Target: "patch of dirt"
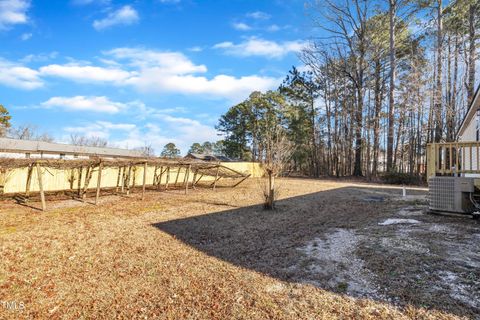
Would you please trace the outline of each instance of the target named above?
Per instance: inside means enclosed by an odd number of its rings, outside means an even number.
[[[389,218],[382,222],[378,223],[378,225],[387,226],[387,225],[398,224],[416,224],[420,223],[420,221],[413,219],[394,218]]]
[[[335,229],[330,233],[326,234],[324,239],[319,238],[315,239],[299,250],[305,254],[308,260],[299,260],[299,267],[305,267],[305,263],[309,263],[306,267],[310,272],[310,281],[306,278],[306,282],[312,283],[318,286],[323,286],[325,282],[331,290],[342,291],[353,296],[379,299],[380,297],[378,288],[374,285],[374,276],[370,271],[365,268],[363,260],[356,257],[355,252],[360,238],[351,230],[341,229]],[[322,276],[323,282],[314,279]]]
[[[456,300],[457,300],[476,309],[480,309],[480,282],[476,279],[469,282],[464,281],[464,276],[460,274],[460,275],[450,271],[440,271],[438,276],[443,283],[443,287],[447,287],[450,296]]]
[[[441,303],[444,308],[461,315],[467,315],[476,318],[480,317],[480,268],[480,257],[478,246],[474,239],[480,238],[480,231],[477,224],[466,217],[447,217],[431,215],[426,213],[426,207],[421,205],[413,206],[406,205],[396,209],[391,216],[377,227],[366,228],[363,233],[368,235],[359,249],[361,256],[366,257],[366,266],[377,275],[378,284],[384,288],[384,293],[391,297],[400,304],[404,301],[415,301],[420,305],[430,306]],[[415,217],[415,219],[405,219],[405,217]],[[388,229],[378,230],[383,227]],[[381,256],[384,260],[378,260]]]
[[[406,206],[408,207],[403,207],[398,210],[396,214],[399,216],[405,217],[416,216],[420,216],[424,214],[424,209],[422,208],[417,207],[413,206]]]

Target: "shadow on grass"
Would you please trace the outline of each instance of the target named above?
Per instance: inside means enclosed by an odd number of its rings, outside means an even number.
[[[300,248],[325,237],[338,229],[351,230],[365,234],[372,232],[382,233],[395,227],[379,227],[377,223],[392,215],[392,211],[398,204],[392,205],[388,194],[399,196],[402,190],[354,187],[346,187],[277,201],[277,209],[273,211],[264,211],[261,205],[237,208],[215,213],[158,223],[155,227],[173,236],[196,249],[240,267],[250,269],[285,281],[314,283],[319,287],[339,293],[345,293],[342,282],[336,289],[328,285],[324,278],[316,278],[314,272],[306,266],[313,262]],[[430,284],[425,282],[425,288],[420,289],[416,286],[408,287],[409,281],[413,284],[418,282],[416,273],[421,265],[430,264],[432,271],[442,267],[438,260],[431,261],[417,254],[405,256],[400,260],[392,260],[394,256],[403,252],[386,253],[360,241],[356,252],[360,251],[375,262],[367,265],[385,269],[373,270],[377,274],[394,270],[403,271],[408,280],[400,282],[389,280],[389,275],[380,275],[380,290],[388,296],[394,295],[400,306],[409,304],[419,307],[428,307],[463,315],[476,314],[471,309],[450,297],[448,293],[442,295],[438,301],[430,296]],[[385,197],[385,201],[368,201],[373,194],[377,198]],[[409,193],[425,194],[421,191],[413,191]],[[395,296],[397,292],[402,292],[402,296]],[[437,219],[428,216],[422,219]],[[335,269],[330,278],[335,278]],[[319,269],[325,266],[317,265]]]

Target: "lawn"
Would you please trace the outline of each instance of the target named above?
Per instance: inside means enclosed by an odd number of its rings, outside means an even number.
[[[235,188],[198,189],[185,196],[182,191],[148,192],[143,203],[138,192],[128,196],[104,196],[98,206],[71,200],[49,201],[49,210],[45,212],[18,205],[11,200],[0,201],[0,318],[24,318],[75,319],[81,318],[242,319],[445,319],[480,317],[480,234],[479,225],[469,219],[431,215],[424,212],[426,190],[409,190],[407,199],[403,199],[399,188],[350,182],[286,179],[280,182],[280,198],[275,211],[262,211],[259,181],[252,179]]]

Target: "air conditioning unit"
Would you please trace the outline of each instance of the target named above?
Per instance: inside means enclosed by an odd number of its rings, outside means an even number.
[[[471,200],[471,194],[475,192],[474,178],[458,177],[433,177],[429,179],[429,192],[428,197],[429,203],[429,207],[431,211],[463,213],[474,213],[475,208]]]

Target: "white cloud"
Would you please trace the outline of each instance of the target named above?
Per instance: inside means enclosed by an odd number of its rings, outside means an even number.
[[[125,81],[132,76],[132,73],[118,68],[107,68],[95,66],[72,64],[61,65],[55,64],[44,66],[39,69],[39,70],[42,75],[49,76],[53,76],[70,79],[71,80],[81,82],[105,82],[120,83]]]
[[[310,66],[303,64],[296,66],[296,69],[300,72],[311,72],[313,71]]]
[[[268,14],[264,12],[260,11],[257,11],[248,13],[247,14],[246,16],[253,19],[262,20],[267,20],[271,18],[272,17]]]
[[[132,130],[136,128],[136,125],[132,124],[119,123],[115,124],[110,122],[104,121],[97,121],[97,124],[102,126],[107,129],[111,130],[115,130],[128,131]]]
[[[42,103],[42,106],[47,108],[58,107],[71,111],[88,111],[104,113],[117,113],[127,108],[128,104],[110,101],[107,97],[103,96],[92,97],[80,96],[75,96],[73,97],[53,97],[46,101]]]
[[[104,128],[102,128],[97,125],[88,125],[90,126],[78,127],[69,127],[63,128],[65,132],[69,133],[70,134],[76,134],[87,137],[88,138],[99,138],[108,140],[110,136],[109,137],[109,132],[102,130]],[[68,141],[68,136],[67,136],[63,138],[64,141]],[[109,140],[109,145],[111,145],[110,141]]]
[[[164,74],[180,74],[203,73],[207,71],[207,67],[204,65],[196,65],[184,55],[178,52],[165,52],[133,48],[117,48],[104,53],[114,58],[114,59],[127,61],[128,65],[145,69],[154,69],[155,72],[160,72]]]
[[[159,0],[160,3],[169,4],[177,4],[181,2],[181,0]]]
[[[205,49],[204,48],[199,46],[195,46],[188,49],[188,50],[192,52],[201,52]]]
[[[274,88],[282,81],[280,79],[269,77],[254,76],[236,77],[225,75],[218,75],[211,79],[204,77],[189,75],[171,75],[163,76],[153,71],[149,70],[141,74],[141,77],[131,79],[130,83],[142,90],[147,91],[168,92],[172,92],[184,94],[195,94],[213,97],[225,97],[236,101],[241,99],[256,90],[263,91]]]
[[[110,13],[104,18],[100,20],[95,20],[93,23],[93,27],[97,30],[101,30],[112,27],[116,25],[130,25],[139,22],[139,16],[137,11],[129,5],[126,5],[121,8],[115,11]]]
[[[232,27],[237,30],[242,31],[247,31],[252,30],[252,27],[245,23],[239,22],[234,22],[236,23],[232,23]]]
[[[265,30],[269,32],[276,32],[282,30],[290,29],[291,27],[290,25],[286,25],[280,26],[276,24],[272,24],[272,25],[267,26]]]
[[[106,121],[97,121],[83,126],[71,126],[63,128],[64,131],[70,134],[79,134],[88,138],[100,138],[110,140],[110,138],[112,131],[119,133],[127,133],[136,130],[137,126],[135,124],[123,123],[113,123]],[[108,141],[112,145],[116,145],[116,143],[111,143],[114,141]],[[66,136],[63,140],[69,140]]]
[[[191,119],[182,117],[164,116],[164,121],[172,127],[176,128],[175,137],[177,138],[178,144],[182,151],[186,152],[189,146],[194,142],[215,141],[219,140],[218,132],[214,128],[210,126],[205,125],[196,120]]]
[[[54,51],[53,52],[45,53],[34,54],[30,54],[20,59],[19,61],[23,63],[40,62],[44,62],[49,60],[54,59],[58,56],[58,52]]]
[[[143,102],[139,101],[135,101],[135,102],[130,103],[135,106],[135,119],[138,120],[143,121],[147,119],[153,119],[153,118],[157,119],[162,120],[165,115],[170,114],[183,114],[187,113],[187,109],[182,107],[156,108],[146,106]]]
[[[20,24],[24,24],[28,22],[27,12],[30,6],[30,0],[0,0],[0,29],[6,29],[13,25]]]
[[[2,84],[11,87],[29,90],[36,89],[42,87],[44,84],[40,76],[38,71],[32,69],[17,63],[11,62],[0,58],[0,84]]]
[[[23,33],[20,37],[21,40],[24,41],[29,40],[32,36],[34,34],[30,33]]]
[[[158,155],[161,151],[166,143],[173,142],[181,149],[182,153],[186,153],[190,145],[194,142],[215,141],[219,140],[218,132],[212,127],[205,125],[196,120],[168,115],[158,118],[156,123],[146,123],[141,125],[130,123],[114,123],[106,121],[98,121],[84,125],[63,127],[63,131],[68,134],[80,134],[90,138],[95,137],[103,138],[108,140],[110,145],[130,149],[150,145],[154,148]],[[63,137],[63,140],[68,141],[68,135]]]
[[[177,144],[179,144],[179,140],[175,137],[173,138],[168,135],[163,134],[162,129],[158,125],[148,123],[141,126],[135,126],[134,130],[129,130],[122,135],[118,135],[112,139],[113,144],[119,147],[128,149],[137,148],[145,146],[152,146],[157,154],[160,153],[164,145],[170,142]],[[171,135],[174,133],[170,132]]]
[[[267,26],[267,31],[273,32],[277,32],[277,31],[281,30],[281,27],[277,26],[279,25],[273,24],[271,25],[268,27]]]
[[[209,78],[198,74],[207,72],[207,66],[195,64],[183,54],[178,52],[166,52],[134,48],[118,48],[103,53],[108,57],[108,66],[94,66],[85,63],[81,64],[75,63],[61,65],[55,64],[44,66],[39,69],[41,75],[59,77],[82,83],[109,83],[119,86],[131,86],[142,92],[192,94],[200,95],[210,98],[226,98],[236,102],[244,98],[252,91],[259,90],[263,91],[275,88],[282,80],[278,78],[254,75],[240,77],[236,77],[222,74]]]
[[[128,132],[127,136],[120,139],[114,140],[116,145],[123,147],[133,148],[150,145],[156,150],[158,155],[166,143],[173,142],[185,155],[192,143],[196,142],[213,141],[219,140],[218,132],[211,126],[205,125],[196,120],[188,118],[165,115],[156,124],[149,123]]]
[[[297,40],[295,41],[287,41],[279,43],[272,41],[254,37],[252,37],[238,44],[235,44],[231,42],[225,42],[219,43],[214,46],[215,49],[222,49],[226,54],[243,57],[260,56],[271,58],[281,58],[290,53],[300,52],[305,46],[305,42]]]

